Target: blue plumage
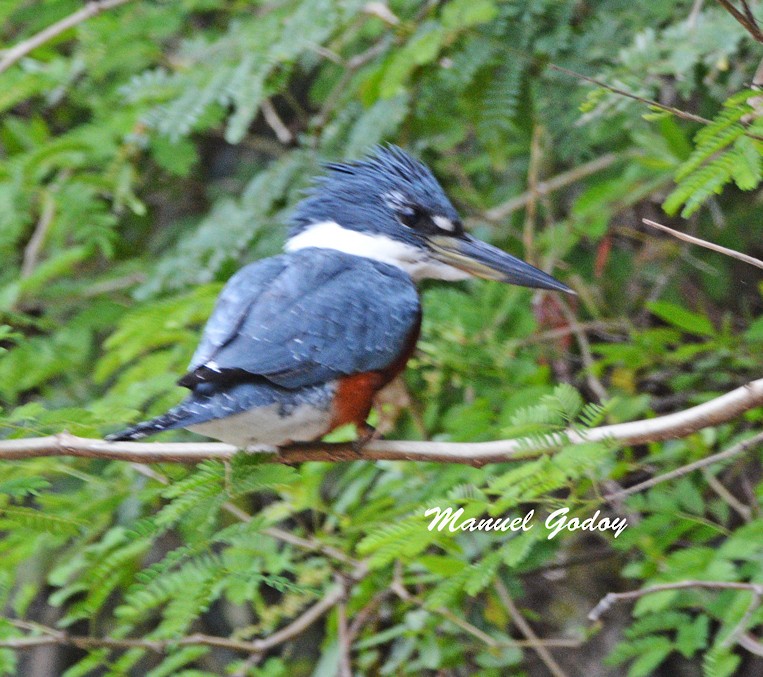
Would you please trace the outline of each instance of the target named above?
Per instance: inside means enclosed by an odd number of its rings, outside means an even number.
[[[180,381],[183,385],[240,378],[245,374],[264,377],[273,384],[292,389],[326,382],[344,376],[387,368],[402,351],[420,316],[419,297],[410,277],[391,265],[331,250],[305,249],[251,264],[237,273],[223,291],[205,330],[201,343],[192,359],[189,373]],[[211,360],[216,370],[205,367]]]
[[[358,162],[327,165],[328,175],[318,179],[306,198],[296,207],[285,254],[250,264],[233,276],[222,292],[186,374],[178,383],[192,390],[186,400],[163,415],[111,436],[112,440],[136,439],[167,429],[183,427],[241,446],[264,444],[275,445],[318,438],[344,422],[363,428],[375,393],[402,369],[418,338],[421,312],[415,281],[424,278],[455,280],[476,276],[539,288],[572,291],[549,275],[465,233],[457,213],[428,167],[391,145]]]
[[[399,215],[393,205],[405,206],[427,215],[441,215],[460,225],[458,214],[429,168],[395,146],[377,149],[375,155],[357,162],[327,164],[328,174],[317,178],[307,197],[296,207],[289,236],[293,237],[318,222],[334,221],[349,230],[375,233],[420,246],[426,233],[413,229],[400,227]]]

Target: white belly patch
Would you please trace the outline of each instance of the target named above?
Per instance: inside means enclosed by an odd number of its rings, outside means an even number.
[[[285,417],[281,415],[277,404],[255,408],[236,414],[188,426],[188,430],[243,448],[261,446],[282,446],[290,442],[305,442],[315,440],[327,432],[331,422],[331,411],[306,402],[292,409]]]

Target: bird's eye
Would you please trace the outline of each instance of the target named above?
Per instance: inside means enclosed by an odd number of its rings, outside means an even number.
[[[407,205],[402,207],[398,211],[398,216],[401,222],[407,227],[415,229],[419,228],[427,221],[427,216],[424,211],[414,206]]]

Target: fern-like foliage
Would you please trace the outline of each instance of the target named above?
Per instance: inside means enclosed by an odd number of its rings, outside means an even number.
[[[696,404],[759,376],[763,328],[757,284],[714,258],[711,267],[631,229],[679,181],[666,206],[689,213],[732,184],[747,191],[760,183],[759,101],[744,88],[760,59],[745,31],[718,3],[581,3],[576,0],[447,0],[438,3],[293,0],[253,2],[127,2],[110,6],[38,46],[0,74],[0,436],[7,439],[67,432],[94,437],[166,409],[183,396],[177,384],[222,285],[242,265],[281,250],[289,213],[325,160],[356,159],[375,143],[397,142],[431,165],[471,232],[574,283],[580,302],[570,307],[592,346],[583,374],[576,334],[550,294],[490,282],[422,286],[423,330],[402,387],[385,392],[373,423],[391,438],[474,442],[510,438],[520,448],[513,462],[485,465],[396,462],[281,465],[250,453],[193,467],[167,463],[145,467],[85,458],[36,458],[0,463],[0,675],[28,672],[33,649],[15,650],[12,644],[46,630],[133,640],[146,646],[69,648],[55,655],[63,675],[337,675],[347,634],[355,674],[519,674],[532,669],[534,649],[518,645],[507,592],[544,638],[589,636],[586,614],[605,592],[687,579],[761,581],[760,462],[755,450],[676,478],[666,474],[747,438],[761,422],[759,412],[686,438],[624,450],[607,443],[570,444],[568,432],[647,417]],[[679,661],[687,672],[729,675],[747,670],[749,656],[729,639],[743,620],[757,634],[747,590],[682,590],[644,596],[634,604],[611,659],[618,669],[646,675]],[[78,0],[0,2],[2,56],[83,7]],[[696,215],[698,230],[723,223],[715,236],[739,251],[758,248],[755,193],[737,191]],[[596,90],[580,115],[590,85],[547,66],[551,63],[596,76],[614,87],[716,118],[703,128],[613,92]],[[552,539],[544,519],[558,508],[569,508],[568,520],[628,518],[623,532],[563,530]],[[666,480],[615,503],[604,499],[657,474]],[[596,376],[612,398],[592,405],[586,374]],[[268,637],[279,641],[255,657],[235,647]],[[430,531],[431,508],[450,509],[456,517]],[[305,613],[310,623],[295,636],[280,632]],[[214,647],[197,644],[198,634],[222,638]],[[165,439],[188,440],[191,433],[172,430]]]
[[[695,149],[676,174],[677,186],[664,202],[664,208],[670,215],[681,209],[682,217],[688,217],[698,209],[712,196],[720,193],[726,185],[732,182],[742,190],[754,190],[763,178],[763,125],[751,102],[757,94],[751,91],[743,91],[724,101],[724,108],[710,124],[700,129],[695,136]],[[744,118],[754,118],[751,123],[744,122]]]

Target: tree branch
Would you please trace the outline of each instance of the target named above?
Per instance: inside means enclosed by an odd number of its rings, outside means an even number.
[[[577,79],[589,82],[606,90],[623,97],[629,98],[649,106],[672,114],[679,118],[706,125],[713,121],[706,118],[672,106],[666,105],[654,100],[643,97],[618,87],[611,85],[596,78],[579,73],[578,72],[550,63],[546,65],[550,69]],[[763,141],[763,136],[745,130],[743,135],[756,140]]]
[[[742,0],[743,12],[738,9],[728,0],[718,0],[719,4],[731,14],[750,34],[756,41],[763,43],[763,35],[756,21],[745,0]]]
[[[513,623],[526,639],[551,674],[555,677],[566,677],[566,673],[556,661],[516,605],[503,582],[498,578],[495,579],[494,587],[501,601]]]
[[[37,48],[69,29],[104,11],[126,3],[131,0],[93,0],[86,3],[82,8],[48,27],[31,37],[4,51],[0,63],[0,73],[5,71],[22,58]]]
[[[595,622],[599,620],[601,616],[609,611],[616,602],[637,599],[649,594],[665,591],[695,588],[714,589],[731,589],[748,591],[752,593],[755,600],[763,595],[763,584],[736,582],[688,580],[673,583],[657,584],[638,590],[616,593],[611,592],[601,599],[588,616],[590,621]]]
[[[713,464],[728,460],[746,451],[763,442],[763,431],[748,439],[742,441],[723,451],[682,466],[671,471],[654,477],[624,489],[606,495],[602,498],[608,502],[621,500],[626,497],[653,487],[660,483],[680,477]]]
[[[42,632],[42,635],[0,639],[0,648],[23,649],[52,644],[73,646],[82,649],[93,649],[98,648],[121,649],[141,648],[158,653],[162,653],[171,648],[189,645],[203,645],[239,651],[251,654],[260,654],[297,636],[346,597],[347,592],[345,583],[340,583],[330,589],[323,598],[310,607],[290,623],[267,637],[250,641],[197,633],[180,638],[164,639],[94,637],[70,634],[52,627],[20,620],[8,619],[11,624],[22,629]],[[362,561],[347,577],[348,582],[358,582],[368,574],[368,565]]]
[[[526,192],[503,203],[485,211],[481,216],[490,221],[500,221],[516,211],[528,205],[534,197],[545,196],[609,167],[622,157],[613,153],[609,153],[604,155],[556,176],[536,184],[533,189]]]
[[[351,443],[313,443],[294,445],[279,450],[263,448],[255,451],[271,453],[269,461],[290,464],[309,461],[339,462],[365,460],[400,460],[460,463],[479,467],[488,463],[526,460],[537,457],[566,445],[611,440],[623,446],[681,438],[705,428],[730,421],[749,410],[763,405],[763,379],[758,379],[710,401],[683,411],[655,418],[598,427],[583,431],[571,429],[556,436],[553,444],[545,447],[528,448],[526,440],[514,439],[477,443],[372,440],[358,453]],[[108,442],[62,433],[45,437],[0,441],[0,461],[52,456],[67,456],[119,460],[141,464],[166,462],[195,463],[208,459],[230,459],[237,451],[235,446],[219,443],[160,443]]]
[[[742,261],[757,267],[763,269],[763,261],[759,259],[702,239],[673,229],[649,219],[641,219],[644,224],[658,229],[669,234],[678,239],[688,242]]]
[[[638,95],[618,87],[609,84],[596,78],[579,73],[552,63],[548,63],[548,68],[568,76],[588,82],[611,92],[637,101],[672,114],[682,119],[703,124],[710,124],[712,121],[700,116]]]

